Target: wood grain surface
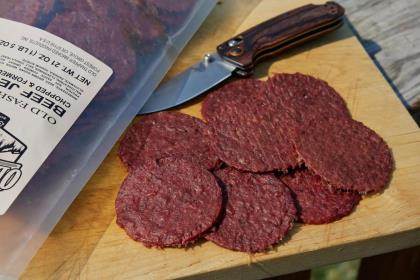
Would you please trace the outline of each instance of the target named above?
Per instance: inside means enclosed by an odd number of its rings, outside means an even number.
[[[351,216],[331,224],[316,226],[296,226],[290,237],[268,254],[249,255],[223,249],[207,241],[189,250],[175,249],[158,250],[146,248],[128,238],[123,231],[115,224],[113,207],[116,193],[126,173],[117,156],[114,148],[31,263],[23,277],[29,279],[65,279],[72,278],[95,279],[158,279],[184,277],[189,278],[230,279],[237,277],[248,279],[270,277],[329,263],[396,250],[420,244],[420,130],[376,68],[348,27],[344,27],[320,40],[298,48],[276,59],[271,59],[258,67],[256,76],[263,79],[275,72],[302,72],[326,80],[341,93],[355,119],[362,121],[382,135],[392,148],[396,164],[391,184],[382,194],[366,198]],[[194,39],[188,46],[168,76],[172,76],[195,62],[207,51],[214,50],[216,45],[232,36],[239,25],[238,33],[279,13],[310,2],[303,0],[266,0],[254,7],[258,1],[223,1],[216,9]],[[190,103],[179,110],[200,117],[200,104],[199,100]],[[245,21],[240,22],[253,9]]]
[[[339,3],[346,7],[347,11],[347,15],[355,29],[358,31],[363,44],[371,56],[380,67],[394,88],[400,96],[401,100],[412,110],[419,124],[420,124],[420,19],[420,1],[416,0],[338,0]]]
[[[75,200],[31,262],[22,276],[21,279],[73,279],[78,277],[98,241],[114,218],[114,200],[120,185],[125,176],[119,161],[116,156],[116,148],[114,147],[97,171]],[[176,74],[202,58],[204,53],[213,52],[218,44],[233,36],[241,23],[261,0],[227,0],[219,3],[181,54],[173,67],[166,77],[172,77]]]

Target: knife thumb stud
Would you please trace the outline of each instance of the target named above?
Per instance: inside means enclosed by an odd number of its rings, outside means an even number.
[[[210,53],[206,53],[204,56],[203,61],[204,65],[206,66],[213,61],[213,58],[211,54]]]

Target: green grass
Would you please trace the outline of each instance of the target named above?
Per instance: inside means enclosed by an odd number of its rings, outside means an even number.
[[[355,260],[341,263],[312,269],[311,276],[311,280],[354,280],[357,278],[358,270],[360,264],[360,260]]]

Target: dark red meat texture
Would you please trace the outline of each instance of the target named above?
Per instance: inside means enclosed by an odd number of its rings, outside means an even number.
[[[99,59],[112,68],[114,72],[113,76],[104,87],[102,92],[113,91],[119,93],[126,85],[129,80],[134,74],[136,70],[136,53],[130,46],[127,40],[119,26],[110,20],[98,16],[88,10],[81,10],[57,15],[47,28],[48,31],[72,43]]]
[[[146,47],[145,43],[158,39],[164,35],[164,27],[152,13],[148,10],[143,1],[135,0],[122,0],[118,1],[112,0],[70,0],[63,3],[66,11],[73,11],[88,10],[102,18],[105,18],[117,25],[121,26],[121,31],[129,36],[137,46],[143,44],[142,48]]]
[[[2,1],[0,5],[0,16],[8,19],[24,23],[30,25],[34,25],[39,17],[40,16],[47,13],[52,9],[54,4],[54,0],[16,0],[12,1],[8,0],[9,1]]]
[[[267,82],[268,91],[267,96],[269,101],[276,109],[278,118],[281,118],[280,124],[284,125],[284,130],[290,130],[313,119],[346,118],[344,119],[352,118],[343,98],[331,87],[326,82],[308,75],[304,75],[299,73],[294,74],[277,74],[269,78]]]
[[[216,171],[215,175],[222,181],[227,193],[227,202],[226,211],[222,220],[215,231],[206,236],[207,239],[223,247],[234,250],[252,253],[265,251],[282,240],[287,233],[291,228],[296,215],[296,211],[292,197],[287,187],[278,179],[274,175],[247,173],[241,172],[232,168],[227,168]]]
[[[166,27],[166,29],[170,34],[176,31],[185,23],[188,18],[188,14],[193,10],[195,5],[198,2],[195,0],[182,0],[178,1],[162,0],[143,0],[144,3],[148,10],[152,12]]]
[[[349,215],[357,205],[361,198],[359,194],[355,192],[346,192],[338,191],[330,187],[328,183],[319,176],[306,169],[304,170],[298,170],[291,174],[281,177],[281,179],[292,191],[297,205],[299,221],[308,224],[320,224],[329,223],[340,219],[345,216]]]
[[[113,1],[114,10],[116,10],[112,16],[122,18],[122,23],[125,29],[133,39],[137,43],[135,44],[139,46],[143,49],[146,48],[145,43],[148,42],[152,42],[164,36],[164,27],[160,21],[146,7],[143,2],[139,1],[136,4],[136,1],[127,1],[123,2]]]
[[[108,17],[108,13],[109,5],[112,4],[113,0],[62,0],[61,2],[63,6],[63,9],[65,13],[81,11],[88,11],[95,14],[100,16],[101,17]],[[123,2],[124,0],[120,1],[115,1],[118,2]]]
[[[198,119],[188,115],[176,112],[162,112],[146,116],[128,130],[120,145],[119,153],[120,157],[129,169],[133,169],[142,164],[146,160],[150,158],[157,159],[170,156],[186,159],[210,170],[215,168],[219,162],[218,158],[214,153],[209,142],[208,129],[205,123]]]
[[[390,179],[393,168],[393,161],[390,149],[382,138],[372,130],[368,128],[361,123],[350,119],[342,119],[338,118],[327,121],[314,120],[306,123],[299,132],[299,136],[295,140],[298,152],[308,167],[327,181],[335,188],[347,190],[352,190],[362,193],[378,192],[384,189]]]
[[[241,170],[256,172],[264,172],[276,170],[284,170],[299,165],[298,156],[288,135],[279,126],[275,119],[277,113],[266,99],[266,86],[264,82],[252,79],[242,79],[227,84],[207,96],[203,104],[202,113],[212,130],[213,146],[218,157],[229,165]]]
[[[135,124],[131,126],[125,135],[120,144],[119,149],[119,156],[122,161],[130,170],[138,168],[142,162],[146,160],[146,155],[143,153],[145,144],[151,129],[154,123],[154,115],[150,115],[144,117],[139,121]]]
[[[174,158],[166,158],[158,161],[150,161],[134,171],[126,178],[119,192],[116,202],[117,224],[123,228],[132,239],[142,242],[146,247],[180,247],[193,243],[199,237],[213,226],[219,216],[222,206],[222,194],[215,178],[210,172],[190,162]]]

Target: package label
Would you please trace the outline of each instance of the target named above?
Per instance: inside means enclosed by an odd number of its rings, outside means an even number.
[[[91,55],[74,45],[60,38],[45,31],[20,23],[0,18],[0,215],[4,214],[35,174],[39,168],[90,102],[100,90],[112,74],[112,69]]]

